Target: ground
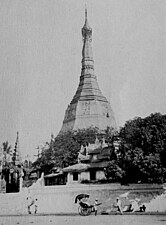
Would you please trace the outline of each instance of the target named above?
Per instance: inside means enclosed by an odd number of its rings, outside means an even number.
[[[79,225],[86,225],[118,225],[162,225],[166,224],[166,215],[100,215],[96,216],[92,215],[83,217],[83,216],[76,215],[76,216],[70,215],[66,216],[58,215],[44,215],[46,216],[40,215],[41,216],[37,215],[36,216],[32,215],[25,215],[23,216],[1,216],[0,219],[0,225],[32,225]]]

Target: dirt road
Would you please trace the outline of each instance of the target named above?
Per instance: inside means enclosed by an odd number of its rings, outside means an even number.
[[[113,215],[100,215],[96,216],[92,215],[84,217],[78,216],[53,216],[55,215],[47,216],[42,216],[27,215],[23,216],[1,216],[0,219],[0,225],[19,225],[50,225],[153,225],[162,225],[166,224],[166,215]]]

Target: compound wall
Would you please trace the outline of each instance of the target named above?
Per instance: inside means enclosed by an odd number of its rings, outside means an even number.
[[[163,187],[159,185],[136,184],[136,185],[123,186],[119,184],[106,184],[96,185],[77,184],[73,185],[51,186],[38,187],[27,189],[23,189],[21,193],[5,194],[0,194],[0,206],[1,210],[0,214],[18,214],[27,213],[27,201],[26,199],[28,195],[38,199],[38,213],[78,213],[78,204],[75,204],[75,198],[78,194],[85,193],[90,195],[89,202],[93,204],[96,198],[103,204],[99,208],[99,212],[108,209],[112,206],[115,201],[117,196],[120,196],[123,206],[129,203],[131,199],[139,198],[142,205],[143,202],[147,206],[151,204],[151,206],[153,201],[156,206],[155,200],[160,199],[159,204],[162,202],[162,195],[165,202],[165,196]],[[166,212],[166,205],[164,205],[158,210],[161,212]],[[148,209],[153,211],[153,206]]]

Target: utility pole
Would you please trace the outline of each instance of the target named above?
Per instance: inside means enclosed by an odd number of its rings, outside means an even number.
[[[38,151],[37,155],[33,155],[36,156],[37,156],[37,161],[41,155],[41,153],[39,147],[40,146],[37,147]],[[40,173],[37,167],[37,178],[41,177],[40,176]]]
[[[38,160],[41,155],[41,153],[39,147],[40,146],[37,147],[38,151],[37,155],[35,155],[33,156],[37,156],[37,158]]]

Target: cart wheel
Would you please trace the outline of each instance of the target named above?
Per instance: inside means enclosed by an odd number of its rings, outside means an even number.
[[[81,215],[83,216],[87,216],[91,214],[91,208],[82,208],[81,211]]]
[[[79,205],[78,210],[79,215],[82,215],[82,207],[80,206]]]

